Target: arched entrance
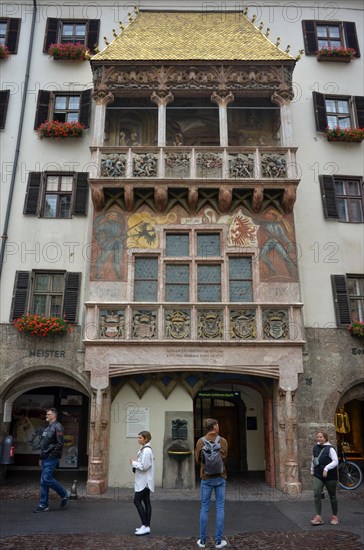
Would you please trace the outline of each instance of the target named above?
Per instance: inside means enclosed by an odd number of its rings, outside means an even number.
[[[338,445],[343,445],[348,459],[354,461],[363,466],[364,460],[364,384],[358,384],[348,390],[341,398],[335,413],[335,426]]]
[[[14,438],[15,444],[15,456],[14,465],[15,469],[38,467],[40,433],[46,424],[45,419],[45,410],[50,407],[55,407],[59,412],[59,419],[64,426],[65,442],[62,458],[60,460],[60,468],[69,469],[87,469],[87,461],[88,429],[89,423],[89,395],[83,384],[65,374],[58,371],[39,370],[13,380],[4,391],[3,402],[3,417],[4,431],[11,434]]]
[[[273,424],[272,405],[272,391],[273,383],[269,380],[260,381],[237,376],[233,378],[222,374],[220,377],[214,376],[214,380],[209,380],[197,393],[194,399],[194,431],[195,441],[205,433],[204,421],[208,418],[218,418],[220,429],[220,434],[227,439],[229,450],[227,465],[228,474],[233,476],[261,472],[269,485],[274,486]]]

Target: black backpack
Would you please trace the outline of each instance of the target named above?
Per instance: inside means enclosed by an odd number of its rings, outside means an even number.
[[[224,467],[221,452],[221,446],[219,443],[220,437],[218,434],[214,442],[209,442],[206,438],[202,438],[204,445],[201,452],[201,458],[203,466],[203,470],[206,475],[218,475],[223,473]]]

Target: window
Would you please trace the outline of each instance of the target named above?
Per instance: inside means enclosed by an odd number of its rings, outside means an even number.
[[[193,230],[178,232],[165,232],[165,253],[159,256],[155,254],[136,256],[134,268],[134,301],[147,302],[155,302],[162,301],[178,303],[198,302],[207,303],[227,301],[234,302],[248,302],[253,300],[252,283],[252,258],[245,256],[223,256],[220,232],[208,232]],[[164,281],[163,289],[159,289],[159,281]]]
[[[8,49],[11,54],[15,54],[17,53],[21,19],[15,18],[8,18],[6,19],[0,19],[0,44],[4,46],[6,45]]]
[[[44,122],[51,120],[56,120],[62,122],[79,122],[85,125],[86,128],[89,127],[91,104],[91,90],[89,89],[77,94],[54,93],[44,90],[40,90],[38,95],[37,108],[34,127],[36,129]]]
[[[56,43],[81,43],[90,49],[91,53],[95,53],[95,47],[98,43],[99,39],[99,32],[100,20],[74,20],[62,19],[48,18],[46,28],[43,52],[47,53],[50,45]]]
[[[28,178],[28,182],[23,213],[27,215],[36,215],[46,218],[70,218],[74,215],[87,215],[88,189],[88,173],[52,173],[30,172]]]
[[[78,302],[80,286],[81,274],[79,273],[52,271],[16,271],[10,318],[11,321],[27,313],[41,314],[47,316],[58,316],[65,317],[69,323],[77,323]]]
[[[335,303],[337,322],[338,326],[343,327],[347,327],[350,323],[358,321],[364,322],[364,275],[349,274],[345,275],[332,275],[332,283]]]
[[[364,222],[364,191],[362,178],[346,176],[325,176],[319,176],[325,217],[331,219],[335,219],[344,222]]]
[[[10,90],[2,90],[4,91],[0,91],[0,129],[6,128],[5,127],[5,126],[7,111],[10,93]]]
[[[357,37],[355,22],[334,22],[322,21],[304,20],[302,23],[306,55],[315,55],[320,48],[327,47],[331,48],[340,47],[353,48],[356,52],[356,57],[360,57],[359,43]]]
[[[328,127],[332,128],[338,126],[342,128],[360,128],[364,127],[364,96],[342,97],[325,95],[317,92],[313,92],[313,100],[315,113],[316,129],[320,132],[326,132]]]

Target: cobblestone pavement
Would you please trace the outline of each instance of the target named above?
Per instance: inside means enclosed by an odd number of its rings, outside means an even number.
[[[43,535],[5,537],[1,539],[1,550],[13,550],[23,548],[29,550],[134,550],[142,549],[161,550],[197,550],[196,539],[179,539],[171,537],[155,537],[151,535],[141,540],[131,536],[120,536],[100,534],[78,535]],[[358,536],[342,531],[331,532],[327,531],[320,531],[320,537],[317,536],[317,531],[311,532],[262,532],[239,534],[228,537],[228,548],[232,550],[354,550],[364,549],[364,545],[360,541]],[[213,541],[209,540],[206,545],[207,550],[215,547]]]

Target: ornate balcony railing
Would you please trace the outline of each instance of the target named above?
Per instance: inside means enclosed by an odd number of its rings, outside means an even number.
[[[165,179],[180,179],[253,180],[295,180],[299,177],[296,162],[296,148],[274,147],[130,147],[99,147],[98,152],[98,173],[92,176],[96,178],[148,179],[152,178]]]
[[[211,304],[137,303],[86,303],[87,313],[84,343],[96,342],[101,343],[162,342],[194,342],[241,343],[272,342],[290,344],[303,344],[301,313],[302,304],[272,303],[257,304],[253,303],[226,304],[216,303]]]

